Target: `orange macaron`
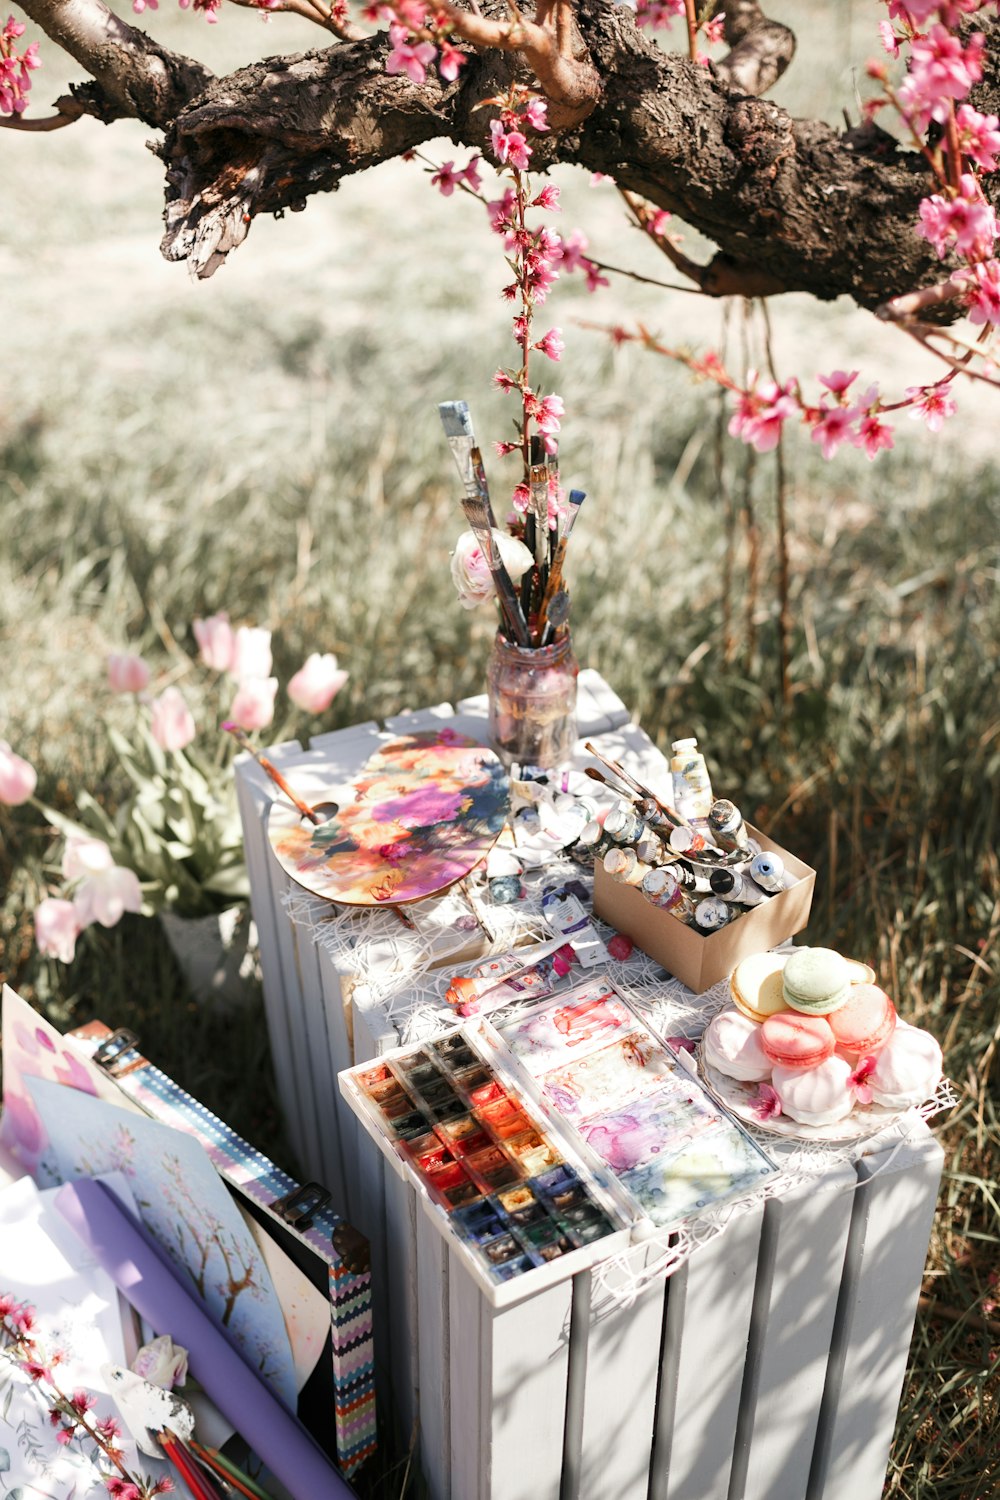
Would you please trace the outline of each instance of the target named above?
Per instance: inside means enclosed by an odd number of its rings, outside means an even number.
[[[896,1025],[896,1010],[889,996],[876,985],[869,983],[852,984],[846,1003],[826,1018],[839,1048],[848,1053],[862,1055],[876,1054],[890,1040]]]

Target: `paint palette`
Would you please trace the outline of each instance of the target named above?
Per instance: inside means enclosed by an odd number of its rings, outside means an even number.
[[[507,777],[498,756],[469,738],[446,730],[410,734],[383,745],[350,782],[328,789],[312,803],[333,803],[338,811],[320,825],[311,823],[280,797],[271,804],[267,835],[278,862],[294,881],[320,897],[353,906],[399,905],[426,899],[463,879],[487,856],[506,822],[509,802]]]
[[[554,998],[526,1008],[513,1004],[491,1014],[484,1028],[516,1061],[528,1093],[539,1101],[579,1148],[583,1160],[613,1175],[622,1209],[630,1218],[645,1218],[663,1229],[717,1202],[754,1188],[778,1169],[618,993],[606,978],[589,980]]]
[[[480,1281],[494,1291],[528,1273],[559,1264],[566,1275],[628,1241],[623,1221],[594,1175],[570,1160],[550,1126],[473,1044],[472,1034],[461,1030],[341,1074],[341,1086],[350,1103],[385,1153],[403,1161],[413,1182],[447,1219],[447,1226]]]

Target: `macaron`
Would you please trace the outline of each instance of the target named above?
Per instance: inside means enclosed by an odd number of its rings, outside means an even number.
[[[795,1012],[785,1012],[768,1017],[761,1026],[761,1042],[764,1053],[774,1064],[799,1069],[812,1069],[832,1056],[836,1045],[833,1033],[825,1017],[801,1015]]]
[[[852,985],[862,983],[874,984],[876,977],[875,970],[865,962],[854,959],[844,959],[850,971],[850,981]]]
[[[847,960],[833,950],[820,947],[801,947],[788,956],[783,972],[783,987],[784,999],[789,1007],[804,1014],[818,1016],[828,1015],[846,1002],[851,983],[851,973]]]
[[[889,1040],[876,1056],[875,1066],[865,1079],[872,1092],[873,1101],[890,1108],[905,1108],[922,1102],[934,1092],[942,1074],[942,1055],[940,1046],[930,1033],[899,1020]]]
[[[787,1009],[784,999],[782,985],[782,972],[788,955],[765,952],[751,955],[741,961],[731,975],[730,986],[733,1003],[749,1020],[761,1023],[770,1015]]]
[[[896,1023],[895,1007],[887,994],[874,984],[858,983],[850,986],[848,997],[844,1004],[826,1018],[833,1033],[838,1048],[846,1053],[866,1056],[880,1051],[892,1036]]]
[[[770,1078],[772,1063],[764,1051],[761,1041],[761,1026],[748,1018],[733,1006],[714,1016],[702,1038],[702,1054],[705,1061],[726,1076],[739,1080],[760,1082]]]
[[[852,1071],[850,1063],[834,1054],[814,1068],[807,1069],[776,1066],[772,1074],[772,1084],[784,1114],[805,1125],[822,1126],[838,1122],[850,1113],[855,1103],[855,1094],[848,1084]]]

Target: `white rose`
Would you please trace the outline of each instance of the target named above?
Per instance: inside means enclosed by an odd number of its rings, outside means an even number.
[[[132,1364],[133,1372],[152,1384],[168,1390],[184,1383],[188,1372],[188,1354],[186,1350],[174,1344],[168,1335],[157,1337],[139,1350]]]
[[[458,593],[459,601],[464,608],[471,609],[496,595],[488,563],[473,532],[465,531],[459,538],[451,558],[451,576]],[[492,533],[503,563],[513,583],[517,583],[533,564],[533,558],[527,547],[518,539],[494,529]]]

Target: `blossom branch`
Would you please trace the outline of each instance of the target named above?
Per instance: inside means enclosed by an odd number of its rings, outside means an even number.
[[[715,65],[716,72],[733,87],[756,97],[766,92],[786,70],[795,55],[796,37],[788,27],[765,16],[756,0],[723,0],[724,36],[731,49],[727,56]]]
[[[325,5],[322,0],[232,0],[233,3],[246,8],[262,10],[266,12],[282,12],[293,13],[333,33],[345,41],[361,40],[366,34],[362,28],[349,19],[346,0],[334,0],[333,5]]]

